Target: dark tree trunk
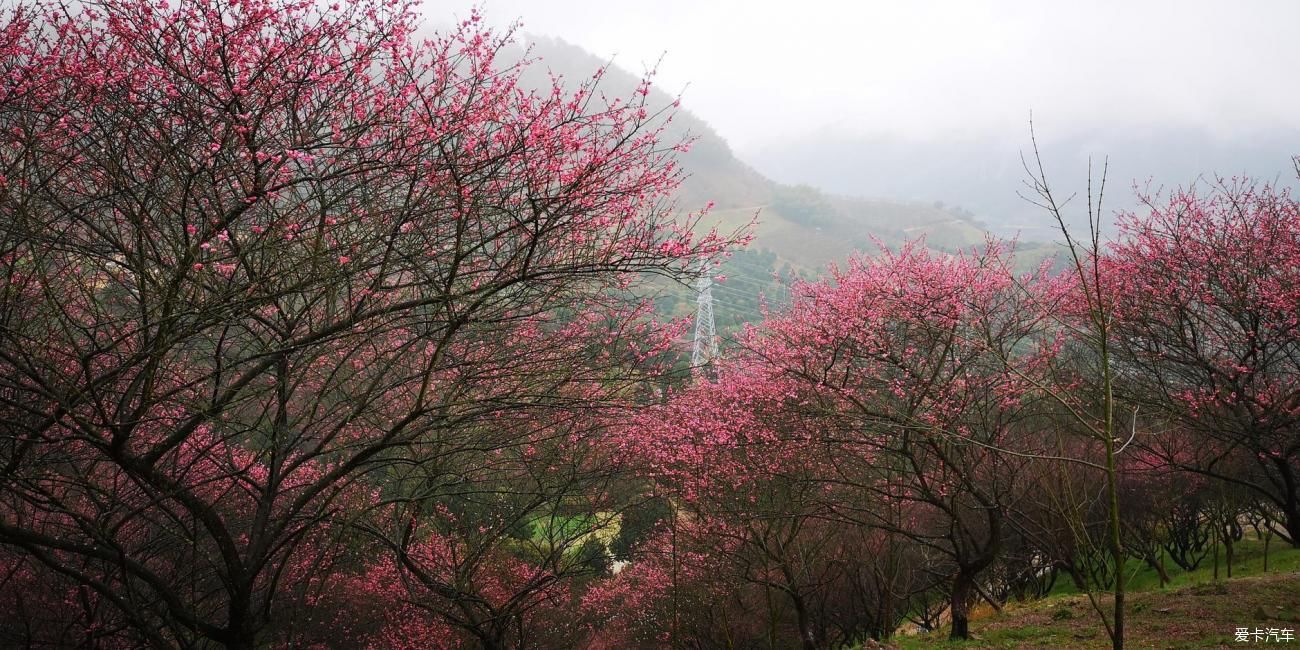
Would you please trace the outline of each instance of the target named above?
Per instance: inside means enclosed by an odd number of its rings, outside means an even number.
[[[1283,512],[1284,526],[1287,532],[1286,541],[1294,547],[1300,548],[1300,506],[1291,511]]]
[[[1165,568],[1162,554],[1158,559],[1146,554],[1144,558],[1146,562],[1151,568],[1157,572],[1161,588],[1170,582],[1170,577]]]
[[[225,630],[225,636],[223,643],[227,650],[254,650],[257,634],[257,628],[253,625],[250,611],[252,598],[248,595],[252,590],[242,588],[237,590],[228,607],[228,623]]]
[[[816,650],[819,646],[817,640],[818,636],[806,604],[802,596],[791,592],[790,597],[796,614],[797,622],[800,632],[802,647],[806,650]]]
[[[1289,458],[1278,456],[1273,456],[1272,460],[1282,479],[1282,488],[1285,492],[1280,508],[1283,525],[1286,531],[1285,540],[1293,547],[1300,548],[1300,486]]]
[[[1271,531],[1265,535],[1264,540],[1263,567],[1263,572],[1267,573],[1269,569],[1269,561],[1270,543],[1273,535]]]
[[[1067,565],[1067,571],[1071,578],[1073,584],[1076,590],[1081,592],[1086,590],[1088,588],[1088,584],[1081,570],[1074,564]]]
[[[1224,536],[1224,544],[1226,567],[1226,576],[1230,579],[1233,575],[1233,563],[1235,558],[1234,549],[1235,542],[1231,533]]]
[[[950,604],[951,624],[950,640],[964,640],[970,638],[969,627],[969,613],[973,604],[975,592],[973,577],[964,571],[959,571],[953,582]]]

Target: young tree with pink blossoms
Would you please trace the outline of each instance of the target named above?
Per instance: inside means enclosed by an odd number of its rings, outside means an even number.
[[[446,34],[418,41],[412,4],[361,0],[331,6],[288,0],[108,1],[83,5],[29,4],[3,10],[0,44],[0,415],[0,568],[8,581],[39,588],[0,621],[5,642],[163,647],[220,645],[236,648],[347,639],[356,621],[326,622],[318,615],[334,579],[369,561],[357,522],[395,505],[386,483],[399,468],[445,465],[455,477],[457,453],[504,451],[527,437],[476,435],[511,417],[545,429],[554,409],[616,405],[636,388],[634,367],[664,348],[675,332],[651,322],[629,292],[647,272],[680,278],[737,239],[694,231],[668,198],[681,177],[672,160],[681,143],[660,142],[662,117],[645,104],[645,93],[607,104],[595,93],[596,78],[575,91],[527,91],[516,82],[520,69],[494,63],[510,36],[487,31],[476,14]],[[416,521],[411,546],[396,547],[398,565],[420,544],[437,544],[428,522]],[[70,612],[60,622],[44,618],[41,610]]]
[[[839,501],[836,514],[909,536],[947,558],[953,639],[969,637],[968,614],[976,601],[982,572],[998,560],[1029,458],[1045,454],[1027,421],[1035,385],[1025,377],[1036,372],[1053,347],[1039,341],[1044,316],[1035,309],[1041,277],[1015,278],[1008,267],[1010,255],[997,244],[960,255],[931,253],[915,243],[870,258],[859,257],[824,281],[796,286],[796,302],[748,343],[754,355],[809,392],[804,409],[824,419],[822,441],[837,451],[826,455],[839,483],[860,489],[859,503]],[[876,504],[898,504],[907,521],[880,516],[897,509]],[[1020,363],[1017,373],[1006,368],[1008,358]]]
[[[1105,259],[1105,271],[1116,295],[1116,330],[1125,396],[1198,441],[1166,459],[1176,467],[1239,486],[1272,504],[1280,513],[1286,539],[1300,546],[1300,203],[1287,191],[1247,181],[1221,181],[1206,190],[1181,190],[1162,201],[1148,200],[1145,212],[1122,217],[1120,237]]]
[[[703,606],[714,629],[698,641],[711,645],[729,637],[741,643],[779,643],[799,639],[804,647],[817,647],[819,634],[808,612],[809,585],[794,576],[803,574],[799,547],[809,544],[810,521],[823,509],[815,473],[820,463],[815,450],[815,438],[790,419],[783,407],[789,387],[770,380],[761,367],[751,368],[726,363],[721,382],[703,381],[671,394],[667,404],[647,410],[615,444],[629,456],[644,458],[644,474],[672,504],[673,514],[656,541],[669,544],[667,548],[642,548],[633,561],[663,567],[672,580],[665,595],[674,602],[695,597],[678,586],[683,572],[694,573],[708,565],[711,581],[703,584],[698,576],[689,581],[697,592],[706,585],[731,596]],[[699,626],[689,624],[698,612],[684,617],[680,607],[669,606],[666,641],[677,645]],[[794,625],[788,625],[783,612],[793,609]]]
[[[454,640],[484,648],[560,647],[570,643],[577,630],[577,601],[585,584],[608,570],[607,550],[601,540],[617,528],[626,461],[610,455],[603,441],[611,424],[606,418],[627,412],[614,406],[609,396],[578,395],[571,392],[572,401],[547,414],[540,409],[500,413],[490,420],[428,441],[443,448],[419,454],[389,470],[382,505],[369,512],[360,525],[377,543],[370,546],[382,561],[356,578],[372,602],[405,602],[403,609],[383,612],[384,634],[399,638],[418,628],[433,629],[448,643]],[[408,641],[400,647],[423,647],[419,641]],[[563,391],[567,386],[557,384],[550,389]]]
[[[719,380],[700,383],[672,394],[669,402],[638,417],[617,444],[632,455],[646,459],[645,475],[677,506],[677,519],[664,525],[671,528],[670,549],[645,549],[632,562],[671,563],[694,572],[708,566],[709,584],[726,595],[705,607],[714,629],[702,638],[687,636],[678,619],[667,627],[678,635],[669,641],[812,648],[832,647],[868,637],[889,637],[902,619],[920,567],[903,561],[901,546],[888,533],[840,514],[859,492],[844,489],[832,457],[826,420],[808,408],[809,388],[750,354],[718,361]],[[666,597],[678,597],[673,588]]]

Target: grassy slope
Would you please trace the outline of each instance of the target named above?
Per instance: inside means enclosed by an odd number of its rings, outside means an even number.
[[[958,219],[938,209],[881,202],[877,204],[854,201],[859,219],[830,219],[818,224],[801,223],[782,214],[778,208],[768,204],[716,210],[703,222],[702,226],[716,226],[720,232],[730,232],[747,223],[757,214],[758,223],[751,248],[772,251],[784,262],[788,262],[798,269],[815,274],[822,272],[830,262],[842,265],[855,252],[874,254],[877,250],[875,240],[894,248],[905,240],[924,236],[929,246],[942,249],[966,248],[984,241],[984,232],[970,222]],[[892,214],[899,214],[898,228],[888,224]]]
[[[746,223],[757,214],[758,222],[754,232],[755,238],[750,248],[773,251],[783,261],[788,262],[805,271],[822,271],[829,262],[843,263],[855,249],[851,240],[788,220],[769,206],[755,206],[751,208],[720,210],[710,214],[706,224],[716,223],[719,230],[727,232]]]
[[[1220,566],[1220,582],[1213,581],[1212,558],[1207,558],[1195,572],[1171,573],[1172,582],[1161,589],[1154,571],[1143,566],[1134,573],[1130,583],[1127,646],[1135,648],[1211,648],[1244,646],[1233,639],[1236,628],[1290,628],[1300,638],[1300,549],[1291,549],[1274,539],[1270,554],[1268,574],[1263,573],[1262,544],[1249,538],[1239,544],[1233,579],[1226,579],[1226,569]],[[1058,593],[1042,600],[1005,606],[1003,613],[982,610],[971,624],[975,639],[962,643],[947,643],[945,630],[925,635],[895,638],[890,646],[900,650],[935,647],[970,648],[1109,648],[1108,638],[1086,596],[1078,593]],[[1300,647],[1300,641],[1289,644],[1268,643],[1266,647]]]

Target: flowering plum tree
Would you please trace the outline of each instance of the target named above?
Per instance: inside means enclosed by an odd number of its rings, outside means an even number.
[[[1113,279],[1116,296],[1116,330],[1126,395],[1199,440],[1167,459],[1178,467],[1241,486],[1275,505],[1291,544],[1300,544],[1300,215],[1300,204],[1286,191],[1240,181],[1223,181],[1206,193],[1179,191],[1160,204],[1148,200],[1148,212],[1121,219],[1121,237],[1105,260],[1107,277]]]
[[[418,41],[414,8],[403,2],[359,0],[328,6],[297,0],[107,1],[87,4],[32,4],[4,10],[0,39],[0,421],[0,567],[7,579],[45,588],[0,621],[5,642],[173,647],[218,644],[237,648],[338,635],[312,612],[331,576],[359,562],[354,522],[397,503],[387,482],[400,467],[432,467],[466,449],[489,452],[528,437],[483,435],[496,421],[560,404],[574,406],[626,394],[636,377],[625,370],[665,345],[673,333],[648,321],[628,291],[646,272],[678,276],[735,241],[713,233],[698,235],[667,198],[680,179],[672,158],[679,144],[659,142],[661,117],[646,105],[647,84],[629,100],[598,100],[593,79],[576,90],[527,91],[517,81],[520,69],[493,63],[509,36],[486,31],[474,15],[449,32]],[[417,522],[411,546],[398,544],[392,567],[411,566],[409,549],[436,543],[429,524]],[[42,607],[77,612],[58,622],[39,617]]]
[[[766,326],[764,336],[750,346],[784,375],[807,386],[814,393],[809,405],[831,421],[826,441],[841,451],[832,455],[841,482],[864,488],[865,502],[901,503],[909,518],[901,523],[877,516],[870,522],[903,533],[945,555],[951,564],[950,602],[953,638],[969,636],[967,614],[975,602],[980,574],[998,559],[1027,458],[1043,452],[1023,424],[1034,386],[1028,379],[1053,348],[1037,340],[1044,317],[1036,309],[1039,277],[1016,280],[1008,267],[1009,256],[998,244],[958,256],[930,253],[913,242],[900,251],[852,260],[847,271],[834,271],[830,280],[795,287],[799,297],[788,312]],[[866,506],[856,515],[891,512]],[[1008,370],[1008,359],[1016,359],[1017,372]]]
[[[379,565],[359,578],[374,601],[405,602],[404,610],[385,610],[386,630],[398,638],[417,628],[443,630],[439,636],[448,640],[458,638],[485,648],[564,646],[573,640],[578,588],[607,569],[605,539],[617,528],[619,501],[616,493],[626,462],[610,456],[600,442],[611,425],[604,414],[614,409],[588,390],[547,414],[543,409],[505,412],[478,426],[447,432],[436,439],[443,452],[429,450],[390,470],[382,505],[368,514],[362,527],[378,542]],[[564,392],[564,385],[550,387]]]
[[[728,554],[730,566],[748,567],[738,579],[772,588],[791,604],[805,648],[832,642],[824,613],[839,605],[826,598],[831,574],[862,577],[881,586],[849,629],[887,636],[904,612],[888,597],[924,583],[881,566],[845,561],[837,554],[848,548],[923,548],[931,558],[919,570],[941,572],[948,578],[954,637],[968,636],[967,615],[980,589],[981,574],[999,558],[1025,466],[1041,452],[1026,422],[1034,375],[1056,344],[1039,340],[1045,316],[1036,309],[1047,286],[1038,275],[1017,280],[1008,268],[1009,254],[997,243],[961,256],[936,254],[913,242],[899,251],[852,259],[849,268],[824,281],[797,285],[794,305],[744,336],[744,350],[720,365],[718,380],[675,395],[667,406],[644,419],[626,443],[651,460],[658,479],[675,488],[699,530],[715,531],[714,554]]]
[[[825,421],[807,408],[807,387],[746,354],[737,359],[719,360],[719,381],[700,383],[673,394],[666,405],[647,411],[619,441],[620,448],[646,459],[648,476],[673,500],[680,512],[670,541],[678,554],[701,555],[712,569],[713,582],[734,595],[709,605],[715,623],[726,627],[726,637],[739,644],[816,648],[851,642],[861,635],[888,636],[902,617],[903,599],[873,580],[894,578],[888,565],[898,554],[867,552],[884,548],[884,534],[836,514],[835,504],[853,496],[836,487],[835,465],[828,460]]]

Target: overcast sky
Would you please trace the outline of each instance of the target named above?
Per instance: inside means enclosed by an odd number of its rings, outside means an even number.
[[[684,105],[714,126],[741,154],[808,133],[830,129],[920,139],[976,137],[1004,134],[1021,140],[1030,109],[1038,123],[1055,134],[1112,126],[1204,127],[1226,137],[1300,127],[1300,0],[1205,2],[1194,1],[1002,2],[873,1],[869,2],[667,0],[631,2],[580,0],[486,0],[479,3],[433,0],[426,5],[431,23],[443,22],[448,14],[463,16],[477,3],[494,25],[522,19],[525,32],[561,37],[636,73],[660,59],[658,85],[670,92],[684,91]]]

